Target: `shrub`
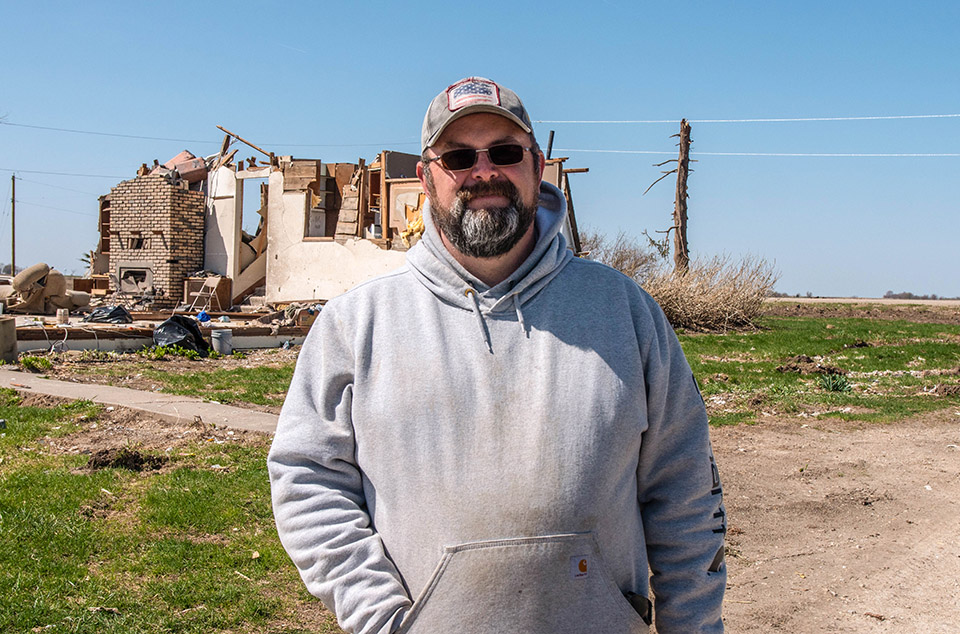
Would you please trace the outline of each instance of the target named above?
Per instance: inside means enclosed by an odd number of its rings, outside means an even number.
[[[659,255],[651,252],[643,247],[638,240],[627,236],[624,232],[620,232],[615,239],[611,240],[599,232],[586,228],[580,235],[582,253],[590,259],[600,262],[618,270],[641,284],[657,269],[660,259]]]
[[[777,277],[771,265],[764,260],[749,257],[737,262],[725,256],[704,261],[692,261],[686,274],[676,272],[664,263],[643,281],[643,286],[661,306],[673,327],[701,331],[720,331],[751,326],[760,313],[765,299],[776,283]]]
[[[721,331],[752,326],[762,309],[764,298],[771,294],[778,278],[772,266],[764,260],[748,257],[736,263],[727,256],[691,262],[687,273],[677,273],[668,259],[670,250],[647,236],[651,248],[658,249],[655,253],[622,232],[613,241],[593,230],[585,230],[580,233],[581,247],[585,256],[615,268],[638,282],[660,304],[673,328],[697,331]]]

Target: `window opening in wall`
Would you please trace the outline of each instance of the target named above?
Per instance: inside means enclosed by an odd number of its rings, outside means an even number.
[[[246,178],[238,180],[238,185],[243,187],[242,231],[254,237],[258,232],[266,212],[266,205],[268,182],[268,178]]]
[[[318,161],[305,161],[296,162],[284,172],[284,186],[288,189],[303,190],[306,197],[304,203],[305,219],[304,226],[304,238],[313,238],[332,237],[336,232],[337,221],[336,202],[339,198],[335,193],[336,183],[333,173],[329,171],[332,166],[322,164]]]
[[[144,249],[146,242],[146,238],[138,236],[134,236],[129,239],[129,249],[133,250],[137,250]]]
[[[268,191],[268,178],[246,178],[238,180],[238,187],[242,187],[242,204],[240,270],[244,269],[258,257],[265,247],[264,233],[266,222]]]

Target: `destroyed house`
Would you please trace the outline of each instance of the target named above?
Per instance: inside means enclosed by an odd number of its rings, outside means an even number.
[[[279,304],[329,299],[368,279],[401,266],[406,252],[421,236],[424,195],[416,175],[417,155],[383,150],[371,163],[333,163],[268,154],[250,144],[267,158],[233,161],[237,151],[226,152],[232,139],[229,133],[219,154],[202,159],[185,152],[163,165],[142,166],[136,178],[119,184],[100,200],[100,239],[94,274],[89,284],[94,294],[117,293],[132,300],[145,297],[155,310],[197,306],[197,297],[207,290],[202,306],[224,311],[248,298],[257,303]],[[569,213],[563,231],[572,250],[580,251],[567,173],[587,170],[564,170],[564,159],[550,159],[543,179],[558,186],[567,198]],[[251,208],[258,216],[254,233],[243,231],[244,223],[250,228]]]

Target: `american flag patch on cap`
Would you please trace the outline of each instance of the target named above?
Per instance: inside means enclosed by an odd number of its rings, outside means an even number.
[[[491,81],[478,78],[469,78],[451,86],[447,89],[448,109],[452,112],[467,106],[477,104],[486,104],[500,106],[499,87]]]

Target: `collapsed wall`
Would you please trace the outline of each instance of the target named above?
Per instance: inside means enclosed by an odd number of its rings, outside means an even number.
[[[135,295],[153,290],[155,309],[176,308],[182,301],[184,280],[194,272],[203,268],[203,237],[205,196],[202,192],[189,190],[186,182],[172,179],[160,174],[152,174],[125,181],[112,188],[109,197],[109,269],[111,280],[111,289]]]

